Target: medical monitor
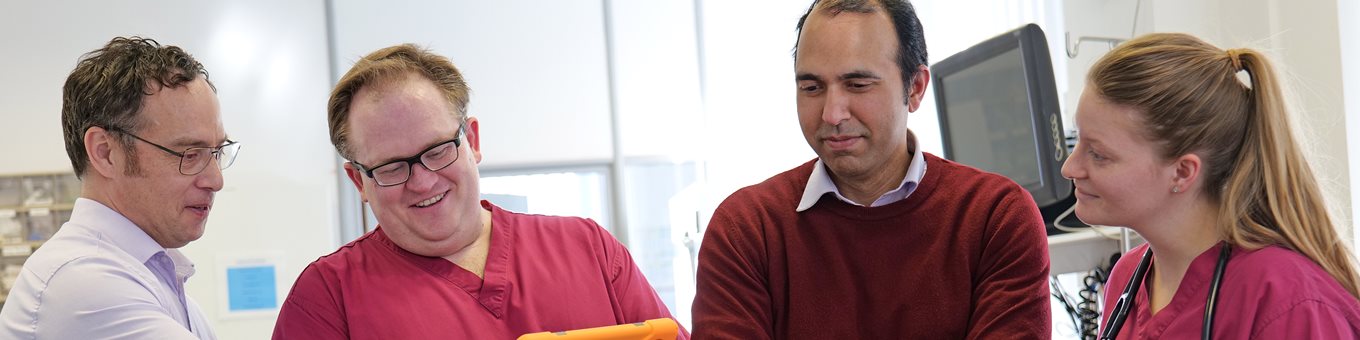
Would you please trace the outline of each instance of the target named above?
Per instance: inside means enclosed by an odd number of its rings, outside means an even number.
[[[1028,191],[1041,208],[1072,196],[1072,182],[1061,176],[1060,169],[1068,154],[1065,140],[1049,50],[1042,30],[1036,24],[1030,24],[990,39],[940,61],[932,67],[932,79],[943,141],[943,156],[950,160],[1006,176]]]

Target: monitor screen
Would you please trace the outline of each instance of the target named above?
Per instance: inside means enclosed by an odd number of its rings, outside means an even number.
[[[1069,198],[1071,190],[1071,182],[1061,177],[1060,168],[1067,154],[1051,66],[1045,38],[1037,25],[1030,24],[979,44],[939,62],[932,68],[945,157],[954,161],[1008,177],[1030,192],[1041,207]]]
[[[972,93],[966,96],[952,96],[945,98],[943,105],[949,107],[951,135],[973,137],[952,139],[952,156],[955,161],[1005,175],[1024,187],[1041,184],[1041,172],[1032,117],[1028,112],[1028,95],[1019,50],[1016,49],[982,61],[975,66],[944,77],[942,82],[947,93]],[[1021,115],[1016,111],[1027,111]]]

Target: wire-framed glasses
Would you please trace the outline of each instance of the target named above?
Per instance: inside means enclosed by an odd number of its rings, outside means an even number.
[[[104,129],[128,135],[138,140],[149,144],[167,153],[180,158],[179,167],[179,172],[184,175],[195,175],[201,173],[212,160],[216,160],[220,169],[225,170],[233,164],[241,146],[239,142],[228,139],[224,144],[216,147],[189,147],[182,152],[178,152],[156,143],[150,141],[120,128],[110,127],[103,127]]]

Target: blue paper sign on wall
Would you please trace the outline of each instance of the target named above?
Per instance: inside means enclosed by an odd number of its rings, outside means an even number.
[[[243,311],[272,310],[278,307],[276,289],[275,268],[272,264],[267,266],[257,266],[229,268],[227,271],[229,311],[234,312]]]

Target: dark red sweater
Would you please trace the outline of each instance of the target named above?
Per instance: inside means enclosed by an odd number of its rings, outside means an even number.
[[[814,207],[800,213],[795,210],[815,162],[808,163],[731,194],[716,210],[708,227],[699,256],[696,297],[693,307],[693,339],[1047,339],[1052,336],[1048,281],[1049,265],[1044,223],[1030,195],[1009,179],[926,154],[927,172],[915,192],[905,200],[874,208],[853,206],[826,194]]]

